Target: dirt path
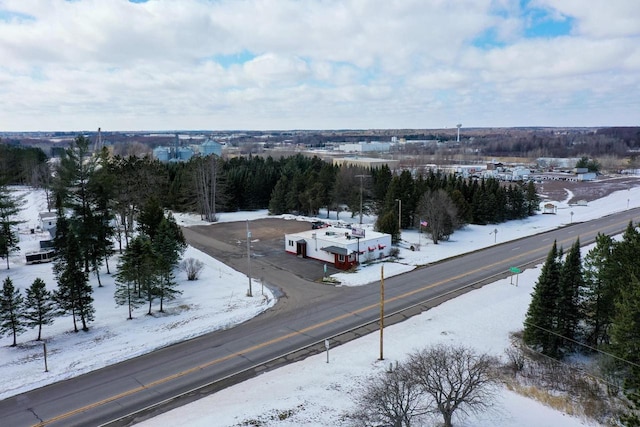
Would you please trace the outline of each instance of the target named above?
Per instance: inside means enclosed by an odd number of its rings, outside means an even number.
[[[606,196],[616,191],[627,190],[633,187],[640,186],[640,177],[627,176],[617,177],[600,177],[598,180],[585,182],[561,181],[545,181],[540,184],[535,184],[539,194],[544,200],[563,201],[568,197],[567,189],[572,192],[573,196],[569,201],[570,204],[574,204],[581,200],[589,202]]]

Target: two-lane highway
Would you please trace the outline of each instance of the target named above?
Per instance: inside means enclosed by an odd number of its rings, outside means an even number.
[[[286,309],[273,309],[234,328],[209,334],[74,378],[0,401],[0,424],[12,426],[51,425],[61,426],[100,425],[183,393],[241,372],[251,376],[260,365],[297,349],[319,342],[360,325],[377,321],[379,314],[379,293],[377,285],[336,288],[287,277],[287,281],[299,280],[298,286],[313,286],[312,298],[300,300]],[[630,220],[637,222],[640,210],[635,209],[584,223],[578,223],[554,231],[491,247],[421,268],[409,273],[385,279],[385,306],[386,314],[430,301],[460,289],[505,274],[511,266],[526,266],[544,260],[553,240],[567,249],[579,236],[583,245],[592,242],[598,232],[613,234],[622,232]],[[281,271],[268,272],[270,283],[276,283],[277,276],[287,274]]]

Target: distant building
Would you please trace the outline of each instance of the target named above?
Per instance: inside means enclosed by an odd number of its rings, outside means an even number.
[[[207,139],[204,143],[200,145],[200,153],[202,156],[206,156],[214,154],[220,157],[222,154],[222,144],[219,143],[211,139]]]
[[[222,155],[222,144],[212,140],[213,139],[208,139],[200,145],[184,145],[180,141],[179,137],[176,134],[176,143],[172,146],[160,146],[153,149],[153,157],[162,162],[182,162],[190,160],[193,156],[198,155],[207,156],[213,154],[220,156]]]
[[[398,167],[399,163],[399,160],[385,159],[376,158],[356,157],[345,157],[341,158],[333,158],[333,165],[340,166],[344,165],[347,166],[359,166],[367,168],[374,168],[381,167],[385,165],[392,169],[392,170]]]
[[[364,141],[356,143],[346,143],[337,145],[339,151],[360,153],[371,152],[390,152],[391,142],[372,141],[370,142]]]

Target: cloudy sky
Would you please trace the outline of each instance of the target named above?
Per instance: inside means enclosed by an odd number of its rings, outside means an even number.
[[[431,128],[454,127],[459,121],[464,127],[640,125],[640,0],[139,0],[0,0],[0,131],[37,130],[253,129]]]

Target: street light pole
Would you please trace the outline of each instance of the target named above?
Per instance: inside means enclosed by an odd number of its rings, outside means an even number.
[[[248,274],[249,286],[247,294],[248,297],[252,297],[252,292],[251,265],[251,260],[250,247],[251,233],[249,229],[249,221],[247,218],[246,222],[247,236],[247,248],[248,270]]]

